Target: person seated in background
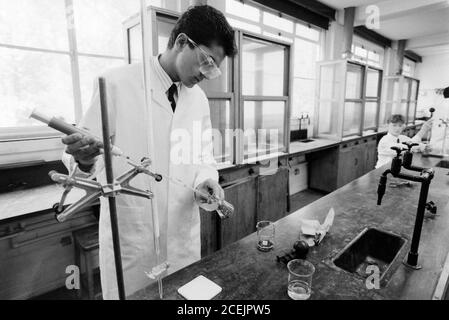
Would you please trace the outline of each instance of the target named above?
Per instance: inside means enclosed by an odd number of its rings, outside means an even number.
[[[414,142],[420,145],[412,148],[412,152],[430,152],[431,150],[429,145],[421,142],[423,138],[432,127],[433,118],[424,123],[420,131],[412,138],[406,136],[401,134],[405,128],[405,120],[403,116],[399,114],[392,115],[388,123],[388,133],[379,141],[378,148],[378,160],[376,166],[378,168],[390,162],[397,154],[391,147],[397,146],[405,149],[403,142]]]

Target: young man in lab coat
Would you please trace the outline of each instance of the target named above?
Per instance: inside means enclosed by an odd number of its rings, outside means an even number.
[[[212,79],[220,75],[218,67],[226,56],[231,57],[237,53],[233,31],[221,12],[209,6],[198,6],[190,9],[181,16],[173,30],[166,51],[150,61],[150,76],[153,93],[152,104],[153,119],[144,119],[145,111],[142,64],[129,65],[111,70],[102,75],[106,79],[110,126],[112,143],[133,159],[151,158],[154,171],[166,177],[170,176],[206,194],[212,193],[223,200],[224,193],[218,182],[218,176],[213,155],[211,126],[208,99],[197,84],[205,78]],[[170,182],[165,178],[160,182],[153,183],[159,217],[162,262],[168,261],[171,273],[200,259],[200,229],[199,204],[206,209],[214,209],[202,203],[202,199],[188,189]],[[130,295],[151,283],[145,273],[155,266],[150,200],[120,194],[117,198],[118,218],[126,295]],[[109,212],[107,200],[102,197],[99,227],[101,284],[104,299],[117,299],[118,295]],[[75,134],[63,138],[63,143],[67,145],[65,163],[72,169],[77,162],[81,173],[94,174],[102,162],[98,147],[92,140]],[[101,137],[101,119],[99,91],[96,85],[90,108],[79,125],[89,129],[93,134]],[[115,177],[131,168],[124,159],[114,158],[113,164]],[[149,186],[149,176],[139,175],[132,182],[133,186],[147,190]],[[148,142],[152,131],[154,140],[154,154],[148,154]],[[97,177],[102,182],[106,182],[104,170]]]
[[[424,123],[420,131],[412,138],[406,136],[401,134],[405,128],[405,120],[403,116],[399,114],[391,115],[388,126],[388,133],[379,141],[378,148],[378,160],[376,166],[378,168],[391,161],[397,154],[391,147],[397,146],[403,148],[407,148],[402,142],[412,142],[420,144],[411,149],[413,150],[411,151],[418,152],[430,151],[430,145],[422,143],[422,139],[431,128],[432,127],[433,119],[431,119]]]

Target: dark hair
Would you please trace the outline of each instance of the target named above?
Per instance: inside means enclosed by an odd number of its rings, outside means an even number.
[[[234,38],[234,31],[227,21],[224,15],[216,9],[207,5],[202,5],[200,6],[195,6],[190,8],[180,17],[171,33],[168,45],[168,49],[173,48],[176,39],[180,33],[184,33],[198,44],[201,44],[209,47],[214,43],[223,47],[225,55],[229,57],[233,57],[237,54],[237,50]]]
[[[399,114],[395,114],[390,117],[389,123],[400,123],[405,124],[405,120],[403,115]]]

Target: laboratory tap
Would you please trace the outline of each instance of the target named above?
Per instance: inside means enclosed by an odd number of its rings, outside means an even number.
[[[412,148],[419,145],[418,143],[410,142],[403,142],[403,143],[407,148],[404,153],[403,156],[402,165],[405,169],[418,172],[421,172],[426,169],[426,168],[415,166],[412,164],[413,160],[413,155]]]
[[[420,171],[420,175],[418,176],[402,173],[401,168],[404,164],[403,159],[401,159],[401,153],[406,150],[399,147],[392,147],[391,149],[396,151],[397,153],[396,157],[392,160],[391,168],[385,171],[382,175],[380,179],[377,192],[378,194],[378,199],[377,204],[381,206],[382,199],[385,193],[388,173],[394,177],[421,183],[421,187],[417,211],[411,245],[407,258],[404,262],[405,265],[415,269],[419,269],[421,268],[418,264],[418,251],[422,227],[424,219],[425,210],[427,209],[436,214],[436,205],[432,202],[427,203],[428,193],[431,181],[434,176],[434,170],[430,168],[425,168],[413,167],[411,164],[411,159],[408,158],[404,160],[406,165],[413,168],[414,171]],[[413,146],[413,144],[409,144],[408,153]]]

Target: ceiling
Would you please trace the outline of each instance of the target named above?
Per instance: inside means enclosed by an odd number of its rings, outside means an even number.
[[[318,0],[321,2],[337,10],[342,10],[347,7],[356,6],[355,21],[354,26],[364,25],[373,7],[368,7],[374,5],[379,9],[379,29],[375,29],[374,31],[390,39],[395,40],[408,39],[406,49],[411,50],[422,56],[432,55],[436,54],[449,53],[449,0],[344,0]]]

